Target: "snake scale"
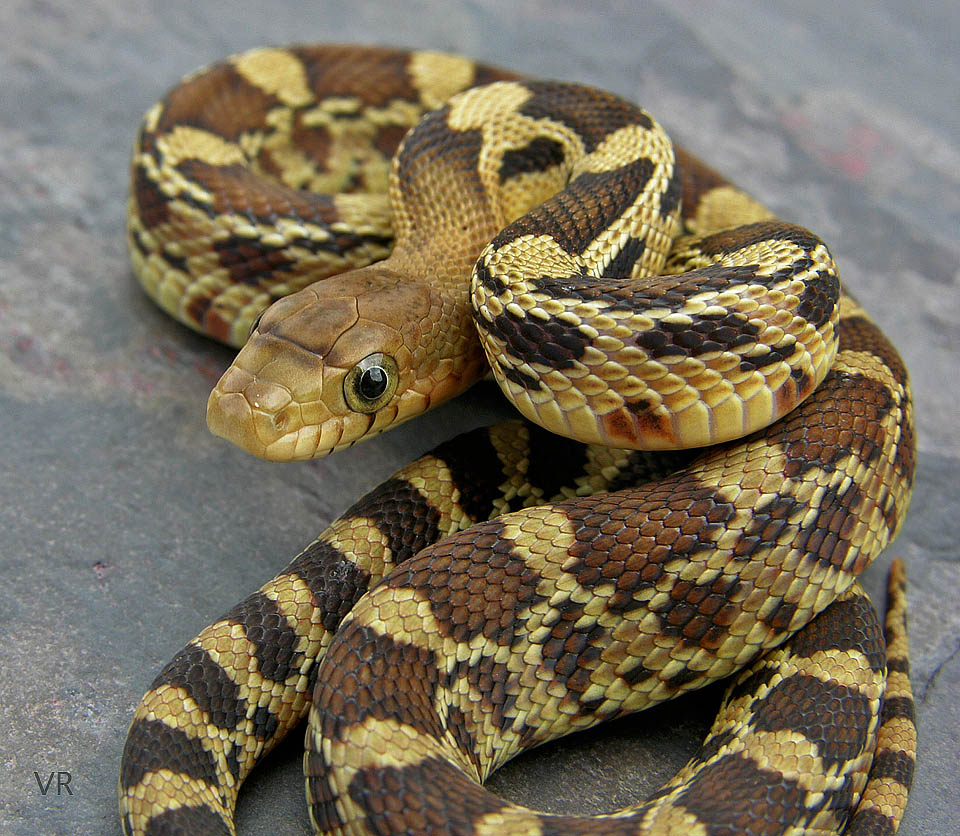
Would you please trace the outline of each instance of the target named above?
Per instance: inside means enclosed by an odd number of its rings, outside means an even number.
[[[127,834],[228,834],[239,786],[260,758],[309,714],[304,761],[311,818],[317,832],[344,834],[706,834],[893,833],[905,808],[915,754],[902,563],[892,568],[886,638],[855,578],[896,535],[910,500],[916,449],[907,372],[896,351],[839,283],[835,263],[819,237],[781,220],[668,139],[652,116],[607,93],[578,85],[529,80],[452,55],[352,46],[252,50],[192,74],[147,113],[134,151],[129,219],[131,260],[149,295],[184,324],[243,349],[209,398],[210,428],[259,456],[291,460],[321,456],[393,426],[465,390],[490,370],[526,419],[467,433],[413,462],[354,504],[279,574],[191,641],[160,673],[136,711],[122,755],[119,808]],[[501,800],[480,786],[493,769],[525,749],[732,675],[720,713],[698,754],[649,801],[597,818],[542,814]]]

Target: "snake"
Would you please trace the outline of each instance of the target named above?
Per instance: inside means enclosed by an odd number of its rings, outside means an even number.
[[[124,746],[118,787],[125,834],[233,834],[238,787],[262,757],[307,716],[304,767],[310,818],[317,834],[767,834],[896,832],[912,781],[916,737],[907,655],[905,576],[900,560],[891,567],[886,634],[856,578],[897,535],[909,506],[916,452],[908,373],[896,350],[838,279],[837,264],[819,236],[779,218],[670,139],[650,114],[610,93],[577,84],[527,78],[455,55],[375,47],[322,45],[256,49],[196,71],[146,113],[134,149],[128,217],[130,260],[148,295],[185,325],[241,349],[207,401],[212,431],[262,458],[291,461],[325,456],[414,418],[491,374],[523,417],[445,441],[355,502],[275,577],[191,640],[158,675],[137,708]],[[650,799],[598,818],[540,813],[496,797],[481,785],[503,762],[532,747],[731,677],[715,723],[692,761]]]

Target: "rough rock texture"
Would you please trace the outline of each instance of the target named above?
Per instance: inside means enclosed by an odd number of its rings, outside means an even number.
[[[808,225],[830,242],[847,283],[897,342],[913,374],[920,434],[918,481],[910,519],[892,550],[909,560],[914,674],[920,722],[920,749],[915,788],[901,833],[910,836],[958,831],[960,651],[958,480],[960,452],[955,353],[960,345],[960,248],[958,7],[949,0],[915,3],[762,2],[572,2],[322,3],[184,2],[7,0],[0,9],[0,561],[0,721],[4,742],[0,775],[0,831],[6,834],[119,833],[115,798],[121,745],[135,704],[162,664],[203,626],[269,577],[349,502],[409,458],[455,432],[490,418],[488,392],[479,391],[387,436],[316,464],[283,467],[254,460],[208,435],[204,422],[205,396],[231,354],[170,321],[150,304],[130,276],[123,237],[128,152],[142,111],[182,74],[228,53],[263,43],[358,41],[451,49],[528,72],[596,83],[642,103],[681,141],[788,218]],[[561,811],[610,809],[651,791],[689,756],[719,695],[715,690],[536,752],[494,779],[497,790],[526,803]],[[296,739],[251,780],[238,812],[241,833],[308,832]],[[866,574],[870,591],[881,590],[888,554]]]

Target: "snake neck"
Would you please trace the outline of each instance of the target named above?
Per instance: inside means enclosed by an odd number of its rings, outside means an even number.
[[[405,142],[390,180],[396,237],[392,254],[383,261],[316,284],[271,306],[208,400],[207,420],[211,430],[260,457],[277,460],[314,458],[344,448],[416,416],[468,389],[488,369],[473,321],[470,299],[470,278],[481,249],[504,224],[503,209],[495,204],[477,172],[483,142],[479,133],[458,137],[457,143],[439,141],[435,134],[446,133],[446,113],[442,110],[428,116]]]

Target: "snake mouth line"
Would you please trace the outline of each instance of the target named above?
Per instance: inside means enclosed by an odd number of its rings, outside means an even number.
[[[244,372],[234,369],[213,391],[208,400],[205,419],[211,432],[259,458],[274,461],[301,461],[325,457],[331,453],[349,448],[359,441],[379,434],[394,423],[390,420],[377,421],[377,414],[332,415],[320,400],[301,404],[286,387],[249,376],[250,382],[236,389],[237,376],[248,376]]]
[[[235,364],[223,376],[209,397],[206,410],[206,421],[211,432],[257,457],[279,461],[295,458],[311,458],[316,455],[321,433],[321,422],[305,421],[305,407],[286,386],[263,378]],[[340,422],[323,420],[324,436],[336,430]],[[322,409],[322,403],[316,402],[315,411],[318,405]]]

